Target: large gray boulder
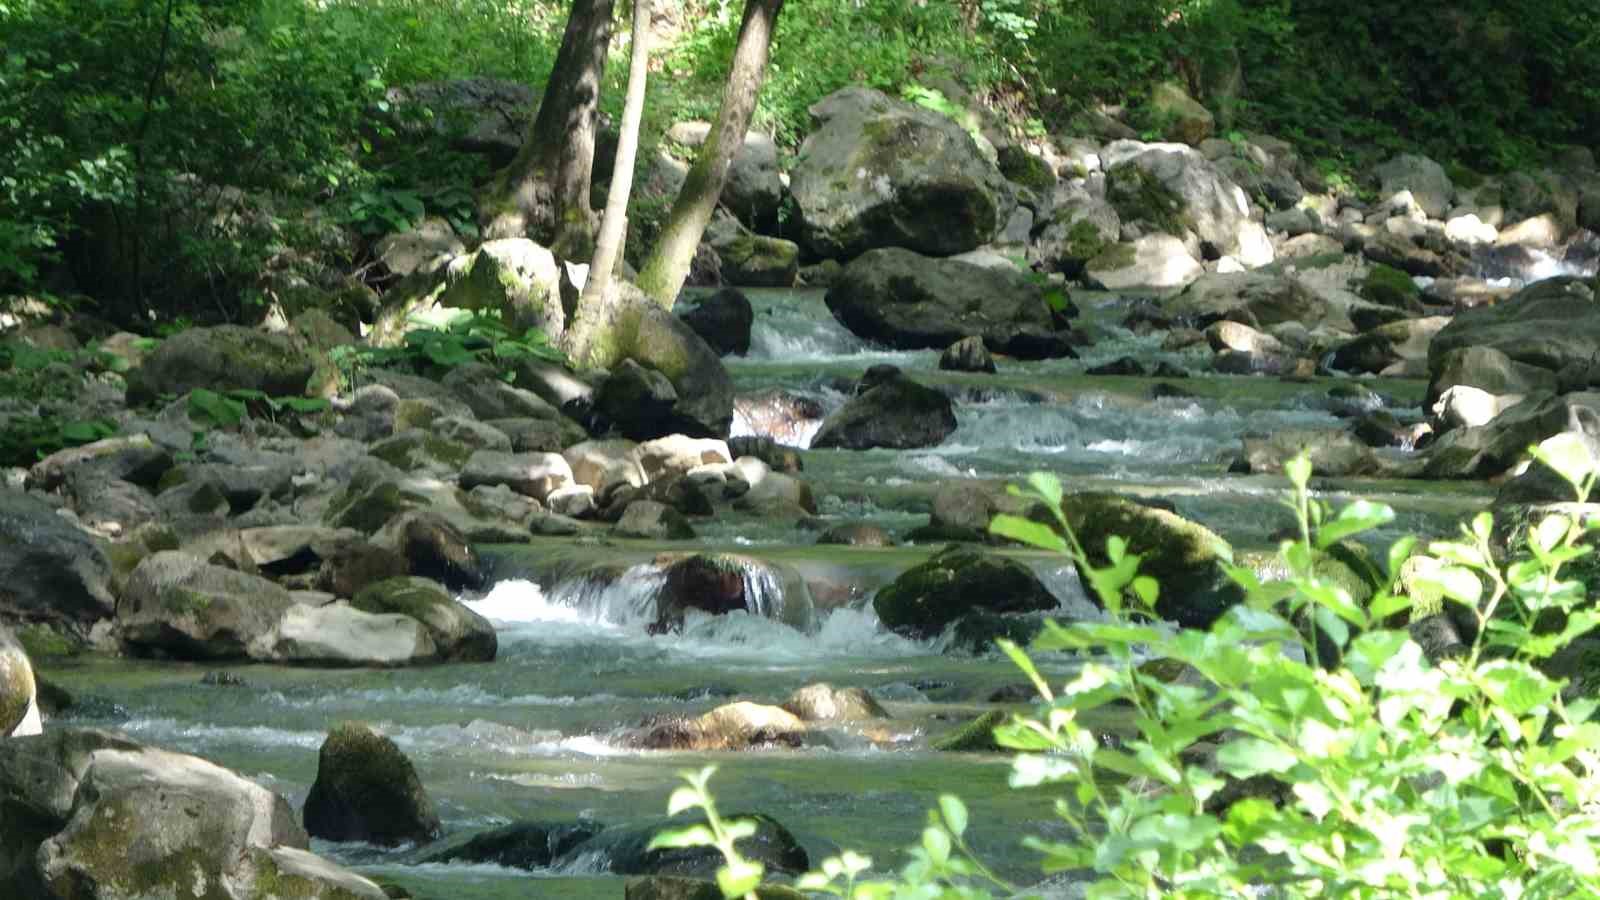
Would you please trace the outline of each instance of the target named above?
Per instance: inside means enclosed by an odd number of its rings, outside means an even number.
[[[1482,426],[1456,428],[1440,436],[1423,454],[1423,474],[1431,478],[1490,478],[1505,472],[1527,457],[1527,448],[1562,432],[1575,432],[1593,441],[1600,437],[1600,393],[1583,392],[1560,395],[1533,395],[1500,412]]]
[[[196,554],[165,550],[146,557],[133,572],[117,604],[118,626],[123,639],[133,650],[201,660],[263,658],[268,655],[263,643],[286,612],[296,604],[289,591],[262,577],[208,563]]]
[[[825,302],[835,318],[859,336],[901,349],[942,349],[969,335],[979,336],[991,351],[1032,359],[1074,355],[1069,342],[1070,332],[1058,328],[1052,317],[1052,290],[1016,270],[988,268],[953,260],[932,259],[909,250],[888,247],[867,252],[849,264],[826,294]],[[1074,313],[1062,289],[1054,289],[1063,317]]]
[[[438,837],[441,829],[439,817],[413,766],[392,740],[359,723],[345,722],[330,731],[319,752],[317,774],[306,800],[303,815],[306,831],[313,836],[334,841],[363,841],[390,846],[407,842],[425,842]]]
[[[1394,157],[1373,170],[1380,182],[1380,194],[1386,198],[1402,191],[1409,191],[1418,206],[1431,218],[1441,219],[1455,197],[1455,186],[1442,167],[1427,157],[1411,154],[1405,154]]]
[[[1086,264],[1120,240],[1121,221],[1115,209],[1102,197],[1095,195],[1080,182],[1069,182],[1057,186],[1050,211],[1044,223],[1038,227],[1028,248],[1028,260],[1046,271],[1060,272],[1070,278],[1081,276]]]
[[[476,77],[416,83],[390,88],[385,98],[397,109],[411,106],[414,112],[428,111],[431,115],[402,116],[399,123],[426,123],[437,132],[453,141],[459,149],[488,154],[499,166],[509,163],[520,148],[536,109],[538,97],[528,85],[500,79]]]
[[[943,115],[864,87],[849,87],[830,95],[809,108],[819,126],[803,144],[789,187],[800,210],[802,241],[815,256],[847,259],[877,247],[899,246],[933,255],[951,255],[971,250],[990,240],[1004,223],[1010,206],[1003,177],[962,127]]]
[[[351,604],[356,610],[376,614],[398,614],[415,619],[424,625],[432,638],[439,660],[481,662],[493,661],[497,651],[497,636],[490,622],[452,597],[441,585],[427,578],[402,576],[386,579],[367,586],[356,595]]]
[[[1217,321],[1228,320],[1242,323],[1257,329],[1265,329],[1288,322],[1300,322],[1311,328],[1329,315],[1329,303],[1293,277],[1261,273],[1231,273],[1227,274],[1207,274],[1194,281],[1181,293],[1163,303],[1161,312],[1186,325],[1202,329]]]
[[[241,388],[261,391],[270,396],[303,396],[316,366],[313,352],[303,339],[232,325],[203,328],[191,328],[167,339],[138,366],[127,374],[127,402],[131,405],[154,403],[162,394],[182,395],[198,388],[221,390]]]
[[[188,897],[228,900],[276,896],[352,900],[381,900],[385,895],[373,882],[307,852],[308,839],[286,799],[249,780],[197,757],[146,747],[116,734],[71,728],[36,737],[0,742],[0,871],[0,896],[49,900],[92,897],[107,900]]]
[[[1480,306],[1461,312],[1433,338],[1429,348],[1430,400],[1439,396],[1448,385],[1443,380],[1455,352],[1470,347],[1498,351],[1522,373],[1516,380],[1536,386],[1545,381],[1521,368],[1526,366],[1556,375],[1571,367],[1589,368],[1600,355],[1600,309],[1589,286],[1578,279],[1562,278],[1535,283],[1502,303]],[[1487,383],[1475,386],[1500,394],[1499,385]]]
[[[1271,262],[1274,254],[1263,227],[1251,218],[1251,208],[1246,194],[1200,154],[1191,149],[1171,144],[1155,146],[1134,145],[1114,148],[1118,158],[1125,160],[1107,168],[1106,196],[1126,227],[1133,224],[1146,233],[1158,232],[1180,237],[1195,255],[1208,260],[1230,255],[1247,267],[1258,267]]]
[[[1090,286],[1101,290],[1148,291],[1167,291],[1184,288],[1203,275],[1205,271],[1181,239],[1167,234],[1146,234],[1130,242],[1109,245],[1084,263],[1084,277]]]
[[[532,391],[507,384],[493,367],[483,364],[474,363],[453,368],[439,383],[469,408],[474,416],[484,420],[502,418],[530,418],[555,419],[560,415],[553,406]]]
[[[553,338],[559,337],[566,322],[560,291],[560,268],[550,250],[523,237],[486,241],[477,251],[451,260],[446,271],[446,288],[438,298],[440,305],[500,312],[506,324],[518,331],[537,327]]]
[[[93,624],[114,614],[116,601],[111,591],[112,566],[101,546],[93,537],[73,526],[45,502],[19,491],[0,489],[0,617],[10,621],[61,623],[83,633]]]

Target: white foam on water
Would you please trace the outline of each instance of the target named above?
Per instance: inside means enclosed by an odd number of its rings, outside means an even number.
[[[147,739],[151,743],[192,748],[237,745],[252,747],[293,747],[309,749],[319,749],[326,736],[326,731],[300,731],[261,726],[231,726],[192,722],[163,717],[131,719],[118,724],[118,729],[130,735]]]
[[[428,705],[445,705],[455,707],[499,707],[508,706],[563,707],[608,703],[618,699],[612,694],[599,694],[582,696],[527,694],[506,696],[489,691],[477,684],[461,684],[446,688],[382,688],[338,691],[308,696],[291,696],[275,690],[262,697],[263,701],[288,708],[302,709],[315,708],[369,708],[375,704]]]

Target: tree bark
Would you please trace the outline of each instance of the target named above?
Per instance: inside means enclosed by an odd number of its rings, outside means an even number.
[[[784,0],[746,0],[742,23],[718,119],[701,148],[674,203],[667,222],[639,273],[639,286],[652,298],[670,309],[686,280],[698,245],[714,211],[734,159],[742,147],[768,63],[771,38]]]
[[[480,230],[486,238],[528,237],[551,248],[558,258],[587,258],[593,245],[596,222],[589,200],[598,116],[597,112],[612,24],[614,0],[573,0],[562,42],[534,120],[515,159],[481,191],[478,204]]]
[[[612,293],[612,273],[626,233],[627,213],[648,75],[649,0],[634,0],[630,68],[619,142],[598,240],[586,280],[577,305],[572,326],[567,332],[567,352],[580,366],[608,365],[611,361],[597,358],[595,332],[607,318],[601,313]]]

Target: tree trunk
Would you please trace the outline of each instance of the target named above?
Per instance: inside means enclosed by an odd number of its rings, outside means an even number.
[[[755,106],[768,61],[771,38],[784,0],[746,0],[742,23],[718,119],[699,152],[674,203],[667,222],[640,273],[639,286],[652,298],[670,309],[686,279],[698,245],[714,211],[732,163],[741,148]]]
[[[594,332],[609,318],[602,313],[612,293],[612,274],[626,231],[627,213],[648,75],[649,0],[634,0],[629,78],[619,141],[599,237],[583,290],[578,301],[573,322],[567,333],[567,352],[582,366],[605,366],[614,361],[599,358]]]
[[[597,102],[600,94],[612,24],[614,0],[573,0],[560,48],[533,123],[516,158],[487,185],[478,198],[479,223],[484,238],[527,237],[547,246],[561,259],[587,259],[594,243],[595,217],[589,199],[597,126]]]

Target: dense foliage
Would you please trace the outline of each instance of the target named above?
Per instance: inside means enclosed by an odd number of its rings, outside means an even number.
[[[471,237],[473,189],[490,175],[490,161],[453,152],[389,108],[386,89],[423,80],[481,75],[544,83],[567,10],[554,0],[0,0],[0,295],[28,292],[92,297],[106,318],[129,321],[154,315],[238,319],[285,279],[356,269],[368,241],[428,214],[444,215]],[[1002,126],[1033,136],[1082,130],[1085,112],[1107,103],[1136,109],[1154,83],[1176,79],[1217,112],[1224,128],[1253,129],[1291,139],[1308,158],[1345,174],[1395,150],[1414,149],[1485,172],[1544,162],[1563,145],[1588,141],[1600,130],[1600,83],[1587,76],[1600,43],[1600,9],[1585,0],[1470,0],[1445,6],[1389,0],[997,0],[819,0],[791,9],[778,29],[755,123],[794,148],[808,128],[807,106],[838,87],[865,84],[951,112],[988,108]],[[658,55],[671,78],[652,78],[644,140],[647,147],[676,119],[710,116],[717,108],[739,19],[739,5],[725,0],[668,0],[658,15],[669,42]],[[618,110],[624,66],[612,65],[601,108]]]

